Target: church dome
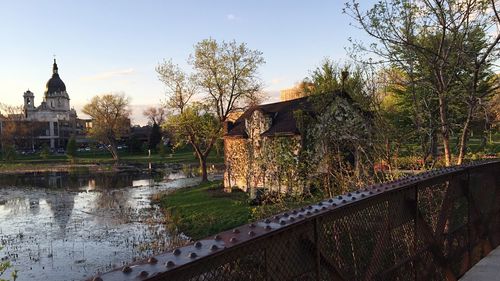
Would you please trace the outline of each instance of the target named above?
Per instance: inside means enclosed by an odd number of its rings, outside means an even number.
[[[53,74],[51,78],[47,81],[45,95],[48,96],[58,92],[64,92],[66,91],[66,87],[64,83],[60,78],[58,72],[58,68],[55,60],[54,58],[53,70]]]

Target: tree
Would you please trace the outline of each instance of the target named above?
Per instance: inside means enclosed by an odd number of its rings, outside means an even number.
[[[495,94],[493,96],[488,102],[486,106],[486,116],[489,129],[489,131],[496,130],[500,131],[500,92],[498,89]]]
[[[490,40],[486,34],[489,24],[489,19],[483,19],[484,23],[479,26],[472,26],[474,29],[469,32],[462,57],[463,65],[463,72],[458,76],[460,85],[464,88],[463,97],[464,104],[467,109],[461,130],[457,164],[462,164],[466,151],[470,128],[476,116],[480,115],[477,111],[481,106],[484,101],[489,99],[497,88],[498,81],[492,70],[492,66],[500,54],[497,50],[496,46],[500,39],[500,34]],[[500,24],[500,19],[496,11],[494,2],[492,2],[492,7],[497,18],[497,24]],[[500,32],[499,28],[496,32]]]
[[[24,119],[24,111],[22,106],[14,106],[0,103],[0,121],[2,124],[0,128],[0,147],[5,153],[5,150],[15,150],[16,147],[20,147],[27,146],[30,141],[31,141],[31,147],[33,146],[32,139],[29,141],[26,139],[29,139],[33,129],[34,129],[34,124]]]
[[[74,136],[73,137],[72,135],[67,144],[66,150],[66,154],[71,161],[72,162],[74,162],[77,155],[77,149],[76,140]]]
[[[130,127],[130,121],[129,117],[131,112],[129,108],[129,99],[123,94],[110,94],[112,93],[99,96],[94,96],[90,103],[86,104],[83,109],[82,112],[88,115],[92,118],[92,126],[89,130],[90,136],[103,143],[111,154],[114,160],[119,160],[117,145],[118,140],[127,132]]]
[[[162,139],[162,134],[160,125],[164,122],[167,115],[166,110],[162,107],[150,107],[143,111],[143,115],[148,118],[148,123],[152,128],[149,137],[149,149],[157,149],[158,145]]]
[[[159,125],[160,124],[154,123],[152,126],[152,128],[149,137],[149,149],[157,149],[158,144],[162,141],[162,138],[161,129]]]
[[[158,74],[159,80],[163,82],[166,88],[167,99],[166,106],[170,109],[172,109],[182,113],[184,109],[189,103],[191,99],[197,90],[197,86],[194,75],[189,75],[182,70],[179,66],[175,64],[170,60],[165,60],[155,68]]]
[[[206,161],[209,153],[222,134],[222,125],[226,120],[230,113],[245,106],[245,101],[256,100],[261,91],[261,82],[257,75],[258,67],[264,63],[261,52],[249,49],[244,43],[239,44],[234,41],[220,43],[212,39],[206,39],[197,43],[194,48],[194,54],[190,56],[189,63],[193,66],[194,74],[188,74],[170,60],[166,60],[155,68],[160,78],[167,88],[167,101],[166,106],[172,111],[172,115],[168,117],[164,129],[173,130],[174,138],[177,144],[188,143],[192,146],[199,160],[203,181],[207,181]],[[193,102],[192,97],[199,94],[200,101]]]
[[[183,112],[176,115],[169,116],[163,126],[172,133],[174,140],[179,147],[188,142],[194,150],[199,161],[202,178],[202,181],[208,181],[207,166],[207,158],[213,146],[214,142],[220,135],[219,122],[217,118],[212,114],[207,106],[201,103],[192,103],[184,108]]]
[[[197,83],[204,91],[206,95],[205,98],[215,112],[220,122],[224,122],[232,111],[243,107],[244,100],[254,100],[260,93],[262,86],[261,81],[257,75],[259,66],[265,63],[262,52],[249,49],[245,43],[238,44],[234,41],[220,43],[212,39],[205,39],[195,45],[195,53],[191,56],[190,61],[196,72]]]
[[[151,125],[157,124],[160,125],[164,122],[167,115],[165,108],[161,107],[148,107],[147,109],[143,111],[143,115],[148,118],[148,124]]]
[[[431,109],[434,115],[438,116],[439,128],[443,146],[446,165],[451,165],[452,153],[450,145],[450,136],[454,128],[453,123],[461,120],[461,124],[457,126],[462,133],[457,164],[462,162],[467,141],[467,133],[478,104],[484,93],[479,93],[480,80],[491,61],[497,57],[498,51],[497,45],[500,39],[498,28],[500,21],[494,0],[467,0],[463,1],[449,0],[420,0],[416,1],[404,0],[379,1],[370,10],[362,11],[358,0],[352,0],[346,4],[346,11],[364,31],[377,41],[366,48],[361,44],[355,44],[357,51],[369,51],[382,60],[403,71],[410,82],[407,92],[415,101],[415,112],[419,111],[418,92],[423,90],[430,93],[424,103],[436,102]],[[423,123],[418,114],[414,114],[415,122],[418,131]],[[468,104],[459,108],[453,107],[461,98]],[[496,28],[497,33],[489,37],[488,32]],[[463,79],[463,73],[468,73],[469,79]]]
[[[437,157],[437,139],[439,127],[439,120],[437,112],[438,103],[433,94],[426,85],[421,85],[421,81],[425,80],[422,73],[419,74],[419,83],[416,83],[417,71],[409,74],[397,67],[390,67],[380,71],[380,75],[384,80],[380,92],[381,101],[379,113],[388,129],[383,133],[390,137],[387,141],[387,147],[395,147],[396,152],[402,149],[410,152],[419,159],[419,161],[424,168],[429,163],[429,159],[432,159],[431,167],[435,162]],[[390,160],[390,154],[386,159]],[[418,143],[418,147],[413,145]],[[391,165],[391,160],[387,162]]]
[[[367,84],[361,68],[350,66],[340,67],[327,58],[322,64],[311,73],[311,77],[305,81],[308,86],[305,90],[310,92],[309,102],[311,102],[314,114],[303,112],[296,112],[295,116],[299,121],[299,128],[302,138],[302,150],[299,156],[304,164],[302,173],[305,178],[310,177],[311,171],[322,170],[321,185],[329,195],[346,192],[350,189],[368,184],[371,178],[370,167],[373,167],[373,160],[378,157],[375,154],[375,140],[373,136],[374,117],[371,111],[373,99],[365,85]]]

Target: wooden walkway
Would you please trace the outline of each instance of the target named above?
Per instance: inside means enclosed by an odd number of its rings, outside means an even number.
[[[466,273],[459,281],[500,281],[500,246],[496,248],[496,249],[489,253],[489,255],[481,260]]]

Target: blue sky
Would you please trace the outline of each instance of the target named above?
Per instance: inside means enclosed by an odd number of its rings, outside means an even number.
[[[110,1],[87,1],[0,0],[0,102],[11,104],[22,104],[22,92],[29,89],[35,93],[35,104],[41,103],[46,81],[50,78],[53,55],[57,57],[60,75],[66,85],[73,106],[78,110],[95,95],[110,92],[123,92],[130,97],[134,111],[133,123],[142,123],[141,110],[149,105],[157,105],[165,98],[163,85],[158,81],[154,67],[165,58],[171,58],[177,63],[187,68],[186,61],[196,42],[209,37],[219,40],[246,42],[249,48],[261,50],[267,63],[261,67],[260,72],[270,101],[277,101],[280,89],[290,87],[300,81],[326,57],[339,61],[347,60],[346,48],[349,37],[360,39],[364,35],[355,28],[350,26],[351,19],[342,13],[343,0],[319,1],[266,0],[258,1],[168,1],[164,0]]]

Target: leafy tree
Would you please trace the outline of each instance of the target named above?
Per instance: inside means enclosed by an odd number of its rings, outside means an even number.
[[[74,162],[77,155],[77,149],[76,140],[74,136],[73,137],[72,135],[67,144],[66,151],[66,153],[67,157],[72,161],[70,162]]]
[[[206,39],[196,43],[194,55],[191,56],[190,61],[194,68],[197,85],[204,91],[206,99],[217,116],[221,123],[225,121],[230,113],[239,108],[244,107],[244,103],[255,99],[261,92],[262,84],[258,74],[258,70],[259,66],[265,63],[262,52],[249,49],[244,42],[239,44],[234,41],[228,42],[218,42],[213,39]]]
[[[166,88],[167,99],[166,104],[167,108],[182,113],[184,109],[189,103],[191,99],[195,94],[197,90],[196,78],[194,74],[189,75],[185,72],[176,64],[175,64],[170,60],[165,60],[155,68],[158,74],[159,80],[163,82]]]
[[[199,161],[203,181],[208,181],[207,166],[207,158],[214,144],[214,141],[220,136],[219,121],[208,109],[206,105],[199,103],[192,103],[183,109],[183,112],[178,114],[169,116],[163,126],[173,134],[175,145],[177,147],[182,147],[187,141],[193,148]]]
[[[166,60],[155,68],[160,78],[167,88],[167,106],[172,112],[163,127],[172,132],[173,138],[178,145],[188,143],[192,146],[199,160],[203,181],[207,181],[206,160],[217,140],[221,137],[223,124],[231,112],[243,107],[250,101],[256,101],[261,89],[261,83],[257,75],[258,67],[264,63],[261,52],[249,49],[244,43],[239,44],[234,41],[228,42],[218,42],[212,39],[206,39],[197,43],[194,48],[194,54],[190,56],[189,63],[193,66],[194,74],[188,74],[170,60]],[[193,102],[192,97],[196,94],[200,95],[201,102]]]
[[[500,131],[500,90],[499,92],[498,88],[496,92],[488,102],[486,106],[486,113],[487,125],[490,132],[496,130],[497,132]]]
[[[302,150],[299,156],[301,162],[303,162],[301,174],[306,179],[310,178],[310,171],[319,171],[323,174],[321,186],[325,188],[326,193],[331,195],[344,192],[353,187],[364,185],[370,180],[370,172],[375,156],[375,140],[373,136],[374,118],[370,111],[372,104],[372,98],[366,90],[362,70],[358,68],[346,66],[342,68],[327,59],[311,73],[311,77],[307,79],[308,91],[312,94],[309,98],[312,105],[312,113],[304,112],[296,112],[295,117],[298,121],[302,139]]]
[[[411,75],[396,67],[384,69],[380,73],[384,80],[384,84],[380,90],[381,101],[379,112],[388,129],[384,133],[392,138],[387,139],[387,147],[395,147],[396,154],[399,149],[406,151],[419,158],[421,163],[425,166],[429,159],[436,161],[437,153],[437,138],[439,127],[439,120],[437,112],[438,102],[434,95],[425,85],[421,85],[413,80],[417,75],[417,69]],[[419,79],[424,81],[423,74],[418,74],[421,75]],[[389,155],[386,159],[391,159]],[[388,161],[390,165],[392,161]]]
[[[114,160],[119,160],[119,157],[117,149],[117,141],[130,129],[130,121],[129,117],[131,112],[129,108],[129,99],[123,94],[105,94],[100,96],[94,96],[90,103],[86,104],[83,109],[82,112],[88,115],[92,118],[92,126],[89,131],[89,135],[103,143],[111,154]]]
[[[379,1],[366,11],[362,11],[360,3],[356,0],[346,3],[346,11],[375,42],[366,48],[363,44],[355,43],[356,54],[365,51],[373,53],[384,62],[403,71],[410,82],[406,93],[414,100],[415,108],[414,120],[418,132],[425,122],[418,113],[420,104],[426,104],[433,115],[438,117],[440,135],[444,151],[445,164],[450,166],[452,159],[450,137],[454,130],[462,131],[457,164],[461,163],[464,155],[470,123],[484,94],[480,85],[490,64],[498,55],[498,45],[500,38],[498,30],[499,17],[494,0],[468,0],[464,1],[448,0],[415,1],[403,0]],[[487,35],[492,29],[496,29],[492,36]],[[461,105],[457,100],[464,100],[466,105]],[[426,98],[421,102],[416,100],[421,98]]]

